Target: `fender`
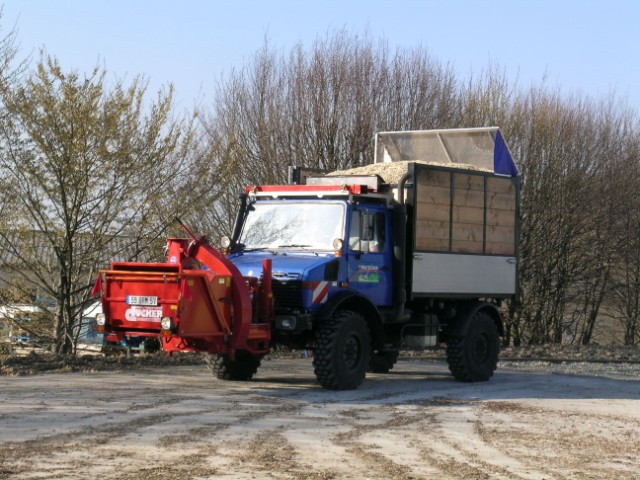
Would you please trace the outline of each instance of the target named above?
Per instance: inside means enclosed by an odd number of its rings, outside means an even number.
[[[326,321],[338,310],[351,310],[362,314],[369,327],[372,343],[374,348],[380,348],[384,343],[385,335],[382,326],[382,318],[380,313],[374,304],[367,298],[356,291],[347,289],[339,292],[331,296],[319,312],[317,312],[314,319],[314,323],[318,323]]]
[[[502,338],[504,335],[504,326],[498,306],[493,303],[477,301],[472,301],[459,304],[459,309],[455,316],[455,322],[448,331],[449,335],[456,336],[464,336],[465,333],[471,320],[476,313],[480,311],[486,311],[494,321],[496,325],[498,333]]]

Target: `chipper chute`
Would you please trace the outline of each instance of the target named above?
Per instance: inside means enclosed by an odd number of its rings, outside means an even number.
[[[97,284],[101,294],[103,314],[98,323],[99,328],[106,333],[109,340],[119,341],[126,337],[160,337],[164,351],[193,351],[217,354],[233,359],[238,351],[259,357],[269,351],[271,336],[272,305],[270,260],[264,260],[262,278],[245,278],[229,260],[203,238],[197,239],[187,230],[192,239],[168,238],[167,263],[113,262],[110,269],[100,271]]]

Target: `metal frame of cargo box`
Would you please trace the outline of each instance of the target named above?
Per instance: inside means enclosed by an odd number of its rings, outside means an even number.
[[[490,298],[509,298],[517,301],[519,287],[518,274],[519,242],[521,230],[520,209],[521,205],[520,194],[521,184],[519,176],[513,177],[486,171],[434,165],[416,164],[411,164],[409,172],[411,179],[411,184],[406,186],[411,188],[412,192],[406,196],[408,205],[412,210],[410,218],[411,224],[411,236],[406,239],[411,242],[410,253],[412,257],[411,261],[407,261],[409,269],[407,276],[411,281],[411,298],[423,297],[446,298],[463,298],[467,297]],[[453,220],[453,208],[449,213],[449,251],[429,250],[417,250],[415,230],[417,219],[417,211],[415,207],[417,191],[416,184],[416,170],[424,169],[481,176],[486,177],[510,179],[514,184],[516,190],[515,195],[514,250],[513,255],[495,254],[484,253],[486,246],[486,212],[487,196],[486,179],[484,190],[484,203],[483,207],[485,219],[483,223],[483,253],[451,252]],[[508,263],[511,258],[515,265],[513,293],[482,291],[468,292],[440,291],[426,292],[422,291],[416,292],[413,284],[414,276],[414,262],[416,254],[435,254],[445,256],[459,256],[485,258],[504,258]],[[454,188],[451,188],[451,196],[454,196]],[[457,281],[453,281],[458,287],[461,284]]]

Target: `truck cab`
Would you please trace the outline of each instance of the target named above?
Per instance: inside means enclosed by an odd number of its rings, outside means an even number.
[[[371,186],[380,182],[378,178],[370,178],[368,186],[324,186],[256,187],[247,189],[228,257],[246,278],[258,273],[264,257],[272,260],[272,284],[274,299],[275,329],[283,333],[312,332],[314,322],[334,296],[339,294],[342,298],[356,297],[380,309],[392,307],[394,293],[393,268],[393,233],[389,205],[393,204],[391,197],[375,193]],[[289,340],[302,346],[312,341],[308,336],[289,336]]]

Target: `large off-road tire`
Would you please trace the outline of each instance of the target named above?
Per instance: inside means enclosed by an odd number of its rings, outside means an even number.
[[[448,339],[446,352],[449,369],[457,380],[469,382],[488,381],[496,370],[500,348],[500,341],[495,321],[485,312],[477,312],[470,321],[464,336],[453,336]]]
[[[369,363],[369,367],[368,371],[374,373],[388,373],[393,367],[397,361],[399,356],[399,351],[382,351],[380,352],[372,352]]]
[[[317,380],[325,388],[335,390],[345,390],[357,388],[363,382],[368,367],[371,349],[370,344],[370,335],[368,327],[362,316],[354,311],[343,310],[335,313],[330,319],[319,326],[315,334],[313,366]]]
[[[204,358],[209,368],[216,377],[223,380],[244,381],[250,380],[256,373],[261,363],[261,357],[253,356],[245,352],[236,352],[236,358],[232,360],[227,355],[204,354]]]

